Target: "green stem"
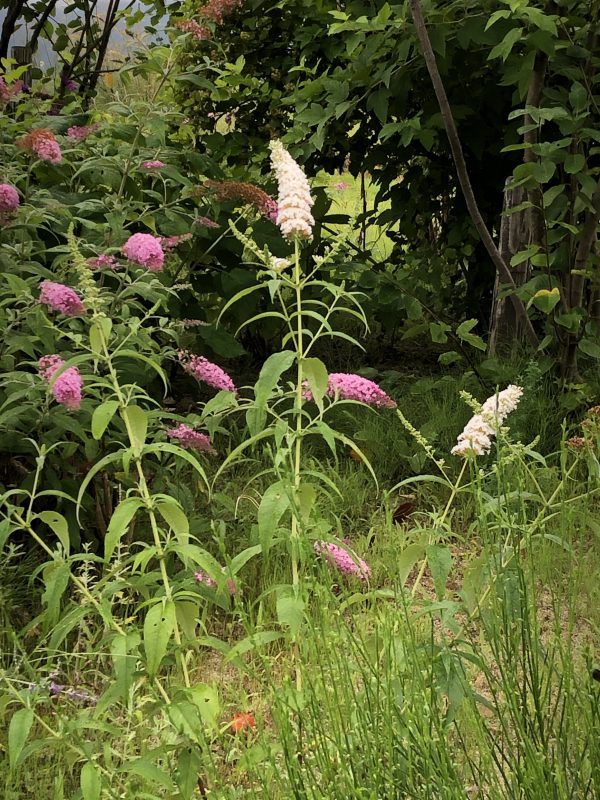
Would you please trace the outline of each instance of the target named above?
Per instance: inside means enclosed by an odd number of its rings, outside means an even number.
[[[459,490],[460,484],[466,468],[467,463],[467,459],[464,459],[461,470],[452,490],[441,517],[436,523],[436,527],[440,528],[442,527]],[[414,598],[422,579],[428,562],[426,556],[422,562],[420,569],[412,589],[411,592],[411,597]]]
[[[152,534],[160,567],[161,576],[167,600],[173,602],[173,594],[167,571],[165,560],[165,552],[161,540],[159,527],[153,508],[153,500],[152,495],[148,487],[140,457],[135,455],[134,459],[138,478],[138,490],[148,512]],[[102,328],[98,326],[100,333],[102,350],[116,397],[122,411],[127,408],[127,401],[124,396],[108,348]],[[174,637],[177,647],[178,656],[186,688],[190,688],[191,684],[186,662],[181,648],[182,644],[181,636],[178,624],[174,626]],[[122,415],[130,442],[134,442],[135,438],[126,414]]]
[[[55,555],[51,549],[35,531],[27,520],[23,519],[20,515],[15,513],[13,518],[23,530],[26,530],[29,534],[37,543],[53,560]],[[99,602],[90,592],[86,585],[76,576],[71,573],[70,578],[74,584],[81,593],[99,613],[102,618],[104,618],[104,613]],[[111,623],[115,631],[121,635],[125,636],[125,630],[111,617]]]
[[[294,505],[296,505],[297,493],[300,487],[301,473],[302,430],[303,424],[303,360],[304,356],[303,347],[302,289],[302,281],[300,263],[299,243],[296,238],[295,243],[294,279],[296,306],[296,351],[297,365],[296,390],[294,410],[296,425],[296,432],[294,446],[293,475]],[[292,563],[293,587],[297,593],[299,586],[298,565],[298,552],[299,536],[298,513],[297,509],[292,512],[291,529]]]
[[[122,196],[131,165],[135,154],[142,130],[142,124],[138,124],[137,128],[125,166],[120,186],[117,194],[116,201],[119,202]],[[170,57],[165,70],[151,99],[148,104],[148,110],[146,117],[154,111],[154,105],[157,98],[171,72],[172,66]]]

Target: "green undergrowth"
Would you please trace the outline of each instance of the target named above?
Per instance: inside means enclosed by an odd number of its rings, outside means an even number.
[[[597,580],[600,546],[593,456],[561,444],[554,455],[526,458],[521,445],[502,441],[497,452],[457,478],[459,465],[446,458],[459,490],[453,492],[399,460],[400,487],[387,480],[377,488],[366,466],[345,452],[326,462],[317,449],[312,453],[337,489],[319,500],[333,536],[344,540],[371,567],[368,582],[343,576],[304,546],[300,555],[304,604],[283,609],[280,588],[290,582],[290,564],[276,552],[248,563],[240,573],[236,595],[230,598],[208,593],[186,644],[191,689],[183,689],[174,654],[166,658],[159,682],[170,699],[169,704],[133,656],[125,696],[117,690],[124,677],[108,633],[91,610],[67,637],[59,637],[61,622],[49,630],[39,630],[33,611],[27,621],[18,615],[27,601],[16,592],[28,567],[35,585],[35,563],[2,560],[3,633],[1,715],[28,723],[16,764],[9,759],[23,733],[13,725],[5,727],[0,744],[7,755],[0,772],[5,800],[65,800],[204,797],[336,800],[512,798],[593,800],[600,790],[599,712],[600,686],[594,679],[600,627]],[[223,563],[256,541],[256,506],[262,490],[255,452],[251,460],[236,465],[211,501],[213,528],[195,532]],[[124,585],[119,617],[135,631],[137,605]],[[378,425],[388,428],[389,457],[397,457],[395,437],[405,428],[380,416]],[[98,578],[92,561],[76,569],[90,592]],[[235,733],[231,722],[237,713],[251,714],[254,725]],[[435,412],[435,391],[420,405],[416,400],[410,411]],[[532,416],[516,414],[514,429],[526,432]],[[175,576],[175,584],[185,590],[193,576]],[[183,507],[191,494],[181,479]],[[86,602],[75,590],[71,604]],[[74,687],[80,695],[68,696],[63,687]],[[207,499],[191,497],[200,509]]]

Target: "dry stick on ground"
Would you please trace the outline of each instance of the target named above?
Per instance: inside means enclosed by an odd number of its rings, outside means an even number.
[[[516,288],[511,272],[501,255],[488,230],[479,210],[472,188],[457,129],[439,71],[428,34],[419,0],[410,0],[410,6],[416,33],[422,48],[425,61],[441,111],[449,141],[459,180],[470,216],[493,263],[503,284],[507,284],[512,289]],[[535,348],[539,348],[539,341],[525,307],[521,299],[512,293],[510,298],[528,341]]]

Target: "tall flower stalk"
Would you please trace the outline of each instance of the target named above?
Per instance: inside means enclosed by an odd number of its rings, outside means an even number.
[[[288,259],[276,258],[267,250],[263,250],[231,222],[229,227],[244,246],[246,253],[266,268],[257,275],[263,281],[250,291],[268,290],[277,310],[262,312],[244,322],[240,329],[268,317],[281,319],[286,330],[282,339],[283,352],[272,354],[264,365],[254,389],[254,400],[242,400],[233,413],[246,408],[250,437],[239,451],[270,435],[277,440],[272,468],[277,481],[265,491],[259,507],[259,536],[261,532],[261,510],[267,515],[270,503],[275,500],[281,507],[280,517],[287,512],[290,516],[288,547],[291,565],[292,594],[301,609],[302,605],[300,558],[306,543],[317,535],[316,504],[318,490],[313,480],[329,483],[326,475],[312,469],[308,474],[304,461],[304,442],[307,436],[326,436],[329,444],[337,442],[356,451],[375,477],[370,465],[356,444],[343,434],[334,430],[325,418],[337,403],[363,403],[380,408],[393,408],[396,404],[377,385],[357,375],[328,375],[326,365],[311,353],[317,342],[324,338],[341,338],[359,345],[350,335],[337,329],[337,314],[351,316],[369,329],[357,294],[346,291],[344,287],[321,279],[318,273],[335,259],[342,242],[336,242],[312,262],[306,259],[301,245],[311,237],[314,222],[310,210],[313,202],[307,177],[279,141],[271,144],[273,169],[278,182],[278,227],[294,249]],[[294,365],[295,371],[290,392],[278,387],[279,378]],[[249,292],[245,290],[227,302],[220,316]],[[277,519],[271,528],[263,522],[262,526],[265,537],[272,537],[277,527]],[[218,471],[215,482],[237,453],[227,459]]]
[[[302,306],[302,279],[300,259],[300,245],[299,240],[296,236],[294,243],[294,276],[296,311],[296,385],[294,413],[296,421],[296,431],[293,474],[294,500],[296,501],[300,487],[301,478],[303,427],[303,387],[304,377],[303,370],[304,348],[304,340]],[[299,534],[298,513],[293,513],[291,525],[292,573],[293,586],[298,592],[299,577],[298,573],[299,551]]]
[[[136,408],[141,414],[145,414],[138,406],[132,405],[123,390],[109,347],[112,324],[98,301],[91,302],[92,312],[90,331],[90,346],[99,360],[103,362],[108,374],[108,379],[117,402],[120,415],[124,423],[137,475],[137,491],[148,516],[156,555],[159,566],[166,601],[170,603],[174,601],[173,591],[167,570],[164,547],[156,512],[156,502],[148,485],[143,466],[141,451],[144,443],[137,428],[139,424],[139,415],[131,411]],[[91,276],[91,269],[79,251],[72,226],[67,235],[74,267],[78,274],[82,290],[95,285]],[[191,683],[182,645],[181,633],[176,621],[173,631],[181,672],[186,688],[190,687]],[[149,316],[155,313],[158,303],[149,311]],[[156,682],[163,697],[165,690]]]

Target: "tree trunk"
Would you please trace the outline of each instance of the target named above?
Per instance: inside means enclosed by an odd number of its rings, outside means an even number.
[[[527,247],[530,235],[530,220],[529,209],[525,209],[509,214],[507,212],[524,201],[527,195],[523,187],[510,188],[510,179],[508,179],[505,186],[503,214],[500,227],[499,248],[502,258],[509,264],[513,255]],[[511,350],[515,343],[523,340],[524,332],[521,322],[508,298],[501,296],[502,281],[496,273],[490,324],[490,355],[494,356]],[[528,260],[511,269],[514,282],[517,287],[522,286],[529,279],[530,267]]]
[[[15,30],[16,25],[23,9],[25,5],[25,0],[13,0],[8,7],[0,35],[0,59],[5,59],[8,55],[9,42]]]
[[[584,297],[586,278],[584,273],[588,266],[588,262],[597,238],[597,229],[600,218],[600,180],[599,178],[592,199],[592,209],[587,210],[571,276],[569,303],[569,309],[583,308],[584,302]],[[561,354],[561,367],[563,382],[568,383],[579,380],[577,362],[577,348],[581,334],[569,334]]]
[[[422,48],[425,61],[439,106],[448,138],[459,181],[469,213],[501,281],[513,290],[516,288],[510,269],[501,255],[481,215],[472,187],[456,125],[431,44],[419,0],[409,0],[410,7],[416,33]],[[534,349],[539,348],[539,341],[524,304],[515,294],[510,294],[510,301],[523,327],[525,338]]]

